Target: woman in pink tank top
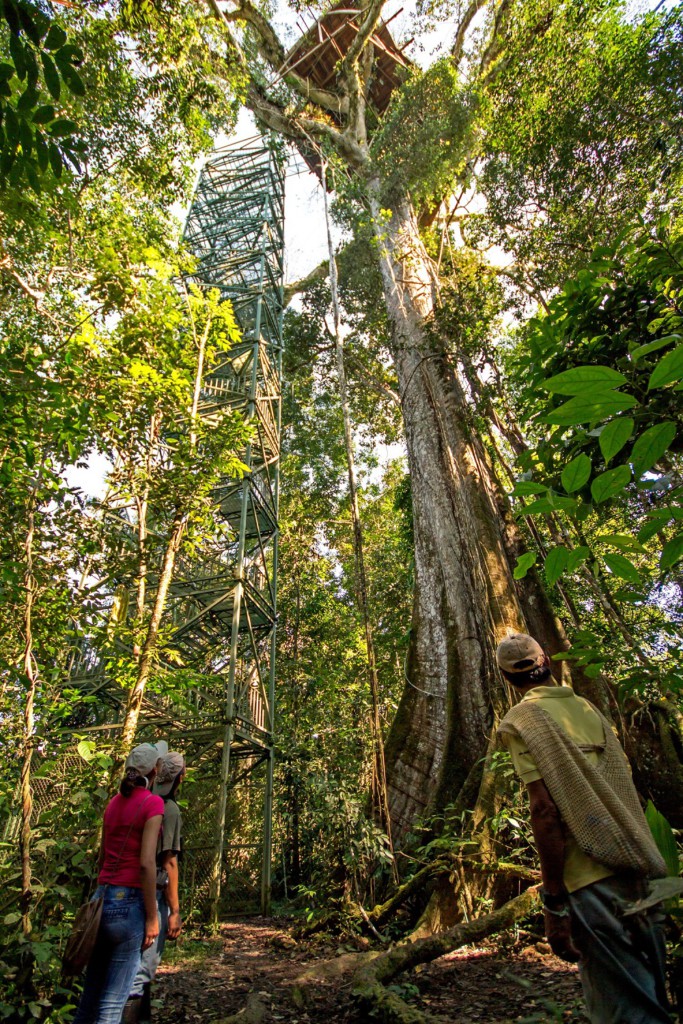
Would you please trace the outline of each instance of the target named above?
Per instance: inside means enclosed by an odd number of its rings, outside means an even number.
[[[141,952],[153,943],[158,933],[156,894],[156,849],[164,808],[164,799],[150,792],[159,759],[167,753],[167,745],[162,742],[156,745],[142,744],[133,749],[126,762],[126,771],[118,794],[109,802],[104,815],[98,886],[93,898],[104,897],[103,911],[96,945],[87,970],[83,991],[73,1024],[120,1024],[121,1014],[140,963]]]

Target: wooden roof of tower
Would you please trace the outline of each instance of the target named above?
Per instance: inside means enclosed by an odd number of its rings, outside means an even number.
[[[346,53],[359,30],[363,13],[356,5],[357,0],[341,0],[306,31],[287,54],[278,77],[284,77],[290,69],[321,88],[330,88],[334,83],[337,65]],[[411,63],[397,46],[388,29],[388,21],[378,25],[370,40],[375,47],[375,59],[369,97],[370,106],[381,115],[388,107],[393,90],[400,85]],[[303,155],[312,170],[319,174],[319,161],[313,153]],[[389,21],[398,15],[400,10]]]

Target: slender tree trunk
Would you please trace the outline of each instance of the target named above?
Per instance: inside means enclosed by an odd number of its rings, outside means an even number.
[[[136,681],[129,695],[122,727],[114,755],[114,760],[111,770],[112,787],[121,773],[125,759],[133,744],[137,727],[144,694],[156,653],[160,626],[165,608],[168,592],[173,576],[176,557],[181,543],[185,525],[185,515],[177,511],[166,547],[154,603],[139,661]]]
[[[139,656],[137,678],[128,698],[124,719],[114,755],[110,776],[110,784],[113,789],[122,770],[125,759],[134,742],[144,694],[157,651],[159,631],[165,609],[169,589],[173,578],[177,554],[181,544],[187,520],[187,512],[177,508],[166,546],[153,607],[144,642]],[[190,433],[190,455],[194,453],[197,441],[197,419],[206,348],[211,324],[210,317],[200,337],[195,334],[198,345],[198,353],[192,402],[189,411]],[[160,422],[156,424],[157,433],[160,428]]]
[[[31,776],[35,721],[33,717],[38,676],[33,655],[33,613],[36,591],[36,580],[34,575],[33,558],[37,484],[29,497],[27,531],[24,546],[25,561],[24,582],[25,599],[23,620],[24,634],[24,649],[21,663],[24,676],[28,684],[23,717],[23,752],[20,781],[21,797],[21,828],[20,835],[22,931],[27,936],[32,930],[30,915],[32,898],[31,823],[33,805],[33,795],[31,783]]]
[[[338,276],[330,225],[325,177],[326,163],[323,156],[321,163],[322,183],[329,257],[330,279],[333,312],[335,348],[340,404],[342,411],[348,475],[349,495],[352,519],[357,603],[363,620],[366,644],[367,672],[371,698],[371,727],[373,747],[372,797],[373,808],[393,850],[384,746],[379,709],[379,680],[375,654],[373,632],[370,613],[364,552],[364,543],[358,496],[353,439],[344,358],[344,352],[338,291]]]

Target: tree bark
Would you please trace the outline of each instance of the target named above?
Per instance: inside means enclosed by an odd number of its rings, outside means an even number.
[[[444,341],[431,326],[438,299],[438,277],[422,242],[413,208],[405,197],[393,203],[389,220],[380,214],[379,184],[370,185],[384,292],[392,331],[391,348],[400,390],[413,499],[416,576],[411,644],[407,661],[406,686],[386,747],[390,801],[395,836],[403,835],[418,815],[442,810],[467,785],[477,796],[477,765],[484,756],[496,722],[513,700],[495,665],[495,646],[510,631],[531,631],[553,653],[566,648],[566,639],[538,580],[514,581],[512,571],[522,542],[502,494],[473,425],[472,411]]]

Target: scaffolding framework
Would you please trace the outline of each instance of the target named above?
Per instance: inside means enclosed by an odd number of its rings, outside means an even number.
[[[198,261],[190,280],[204,290],[219,289],[222,299],[230,301],[242,336],[238,344],[214,358],[202,381],[198,414],[209,423],[226,410],[240,411],[253,428],[252,439],[240,457],[249,470],[242,479],[226,476],[214,490],[214,530],[192,555],[178,558],[163,618],[166,654],[143,701],[139,726],[139,739],[161,735],[182,746],[197,774],[185,820],[185,859],[182,871],[194,894],[203,889],[216,916],[227,871],[251,863],[260,851],[260,904],[263,914],[269,910],[272,836],[273,749],[275,694],[275,636],[277,611],[278,519],[281,400],[284,230],[284,172],[281,159],[261,136],[216,150],[203,166],[186,222],[183,241]],[[70,682],[90,698],[89,714],[80,731],[115,730],[121,721],[128,692],[117,686],[106,656],[93,649],[81,648],[71,666]],[[164,697],[163,677],[180,666],[193,673],[193,683],[182,702]],[[254,819],[253,799],[263,799],[262,834],[239,835],[239,842],[226,842],[226,834],[248,827],[240,817],[240,803]],[[130,521],[111,506],[104,514],[119,520],[122,533],[130,532]],[[229,793],[240,786],[247,797],[230,802]]]

